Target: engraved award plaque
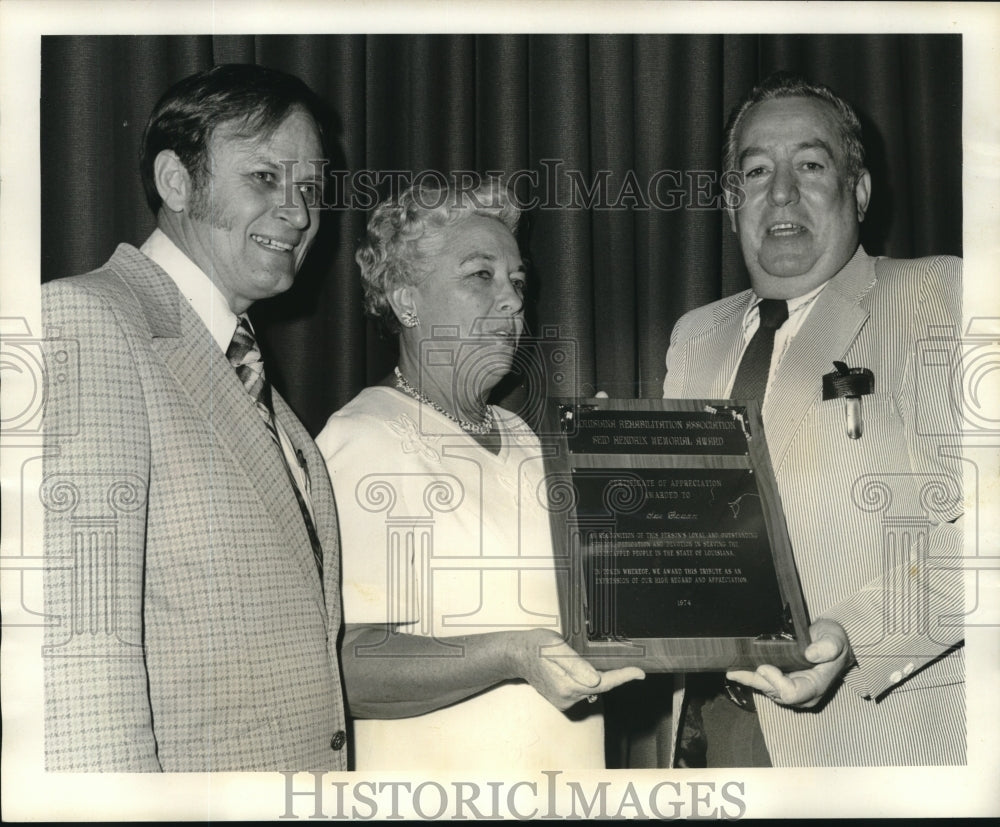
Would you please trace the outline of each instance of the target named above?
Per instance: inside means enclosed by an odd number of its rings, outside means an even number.
[[[635,664],[651,672],[721,671],[769,663],[784,669],[809,667],[801,653],[808,644],[808,621],[756,401],[554,399],[547,410],[547,487],[555,551],[569,577],[560,578],[560,602],[567,641],[599,669]]]

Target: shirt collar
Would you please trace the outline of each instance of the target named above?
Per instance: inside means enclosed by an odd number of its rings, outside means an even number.
[[[232,311],[220,290],[211,280],[167,235],[156,228],[139,250],[165,271],[208,329],[222,351],[226,353],[237,325],[237,316]]]
[[[812,290],[800,296],[787,300],[789,319],[806,310],[815,300],[830,281],[827,280]],[[762,299],[751,290],[751,301],[744,315],[743,325],[744,331],[757,321],[759,313],[757,309]]]

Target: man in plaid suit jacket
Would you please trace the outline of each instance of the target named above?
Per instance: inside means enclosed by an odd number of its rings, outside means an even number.
[[[322,106],[300,80],[260,66],[217,66],[179,82],[158,102],[145,132],[141,173],[158,228],[140,250],[123,243],[104,266],[90,273],[45,284],[42,313],[49,332],[79,346],[79,381],[60,382],[60,353],[49,353],[48,439],[44,478],[47,636],[45,653],[46,765],[49,770],[115,771],[334,770],[346,768],[345,715],[336,645],[341,625],[337,523],[332,491],[322,459],[306,431],[278,393],[261,408],[247,391],[225,354],[241,317],[254,301],[288,290],[316,234],[323,158]]]
[[[951,367],[961,316],[961,260],[945,256],[906,261],[869,257],[859,245],[859,227],[871,194],[856,114],[832,90],[779,74],[763,82],[736,112],[727,131],[725,170],[740,170],[743,185],[729,211],[751,278],[752,289],[692,311],[676,324],[668,351],[664,397],[727,398],[742,356],[759,326],[761,299],[785,300],[788,317],[776,331],[762,408],[765,435],[786,518],[798,573],[813,624],[807,656],[816,666],[786,675],[770,665],[728,677],[755,690],[756,714],[739,709],[723,695],[687,698],[688,711],[703,709],[709,766],[830,766],[960,764],[965,761],[961,553],[961,475]],[[823,396],[823,375],[837,371],[835,360],[847,368],[872,370],[875,385],[855,402]],[[921,358],[925,347],[938,353],[933,360]]]

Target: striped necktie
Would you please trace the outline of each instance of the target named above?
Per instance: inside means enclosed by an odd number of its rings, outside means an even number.
[[[322,584],[323,562],[323,551],[311,515],[287,461],[275,423],[272,406],[270,386],[266,378],[261,354],[248,319],[245,315],[240,315],[232,340],[226,352],[226,356],[246,390],[255,404],[281,457],[303,518]]]

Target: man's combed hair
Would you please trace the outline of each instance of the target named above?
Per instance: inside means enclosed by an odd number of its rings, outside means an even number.
[[[401,328],[387,298],[396,288],[418,283],[423,276],[419,263],[423,253],[426,240],[444,229],[477,216],[494,218],[515,234],[521,211],[503,184],[493,177],[474,188],[463,188],[451,183],[444,187],[415,185],[402,192],[398,198],[385,201],[376,208],[367,224],[367,236],[356,252],[355,258],[361,270],[366,312],[394,333]]]
[[[733,110],[726,128],[723,152],[723,164],[724,180],[728,179],[727,173],[738,170],[737,151],[740,127],[748,111],[756,104],[775,99],[798,97],[814,98],[830,104],[836,112],[845,156],[844,174],[848,183],[853,186],[864,168],[865,161],[861,126],[857,114],[850,104],[825,85],[814,83],[797,74],[782,71],[774,73],[759,83],[743,101]]]
[[[155,183],[153,166],[157,155],[165,149],[175,152],[191,176],[195,189],[200,189],[208,175],[208,145],[214,130],[224,124],[233,127],[237,136],[267,139],[297,107],[303,109],[315,121],[324,152],[327,156],[326,127],[330,113],[323,101],[298,78],[280,71],[253,64],[218,65],[185,78],[168,89],[155,106],[144,132],[140,162],[140,172],[147,202],[154,213],[158,212],[162,202]]]

